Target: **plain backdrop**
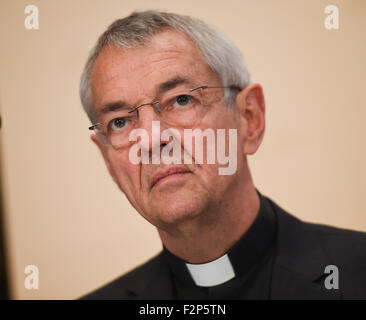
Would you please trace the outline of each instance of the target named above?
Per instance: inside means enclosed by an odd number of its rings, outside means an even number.
[[[310,0],[186,0],[136,1],[118,0],[66,0],[60,1],[38,0],[0,0],[0,110],[4,124],[0,133],[2,161],[1,173],[4,186],[6,240],[12,298],[17,299],[74,299],[126,272],[158,252],[162,248],[156,230],[136,213],[110,178],[97,149],[89,139],[88,120],[82,109],[78,95],[79,78],[89,51],[98,37],[111,22],[136,10],[157,9],[195,16],[215,25],[229,36],[243,53],[253,80],[263,85],[267,105],[265,138],[261,148],[249,161],[257,188],[287,210],[303,220],[366,231],[365,177],[366,149],[365,144],[366,0]],[[26,30],[24,9],[29,3],[39,7],[39,30]],[[339,8],[339,30],[328,30],[324,27],[325,7],[332,4]],[[24,286],[26,265],[36,265],[39,269],[39,290],[26,290]]]

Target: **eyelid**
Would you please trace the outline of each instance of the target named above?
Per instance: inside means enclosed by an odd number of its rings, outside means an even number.
[[[106,119],[104,121],[102,127],[103,130],[102,131],[106,133],[110,130],[112,130],[110,126],[113,121],[120,118],[127,119],[128,121],[128,118],[132,118],[135,117],[131,114],[125,114],[127,115],[113,116],[110,120]]]
[[[164,98],[165,102],[172,103],[170,102],[175,101],[180,96],[188,96],[192,98],[193,99],[197,100],[197,94],[194,90],[194,92],[189,91],[191,90],[185,89],[187,90],[177,93],[173,94],[170,98],[168,96],[165,100]],[[162,101],[163,102],[164,104],[164,101]]]
[[[124,109],[126,110],[112,112],[105,116],[100,122],[103,123],[109,123],[115,119],[120,118],[128,118],[134,115],[131,114],[126,111],[130,109]]]

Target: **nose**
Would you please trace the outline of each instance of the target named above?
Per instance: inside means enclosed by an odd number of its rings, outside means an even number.
[[[142,106],[137,110],[138,116],[139,128],[144,130],[149,138],[148,141],[142,140],[140,142],[140,146],[142,150],[150,152],[149,153],[152,157],[152,163],[158,163],[154,160],[155,156],[160,158],[160,152],[162,147],[167,143],[161,142],[161,135],[164,126],[161,122],[158,110],[155,105],[149,105]]]

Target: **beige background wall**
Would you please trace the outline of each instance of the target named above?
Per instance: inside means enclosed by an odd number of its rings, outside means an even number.
[[[258,189],[301,219],[366,231],[366,204],[365,200],[366,162],[365,132],[366,110],[365,106],[366,44],[366,1],[312,0],[190,0],[186,1],[66,0],[61,1],[35,0],[0,0],[0,109],[4,125],[0,133],[6,208],[6,234],[9,257],[12,295],[17,299],[73,299],[125,272],[160,250],[161,245],[155,230],[134,211],[109,177],[99,153],[89,140],[88,121],[78,100],[78,80],[88,52],[99,34],[115,19],[124,16],[137,9],[160,9],[197,16],[219,27],[237,44],[244,54],[253,79],[263,85],[267,103],[267,131],[261,150],[249,160]],[[24,289],[24,267],[30,264],[38,265],[40,273],[40,288],[34,292]],[[340,29],[331,31],[324,29],[324,7],[333,3],[339,7]],[[24,28],[24,9],[29,3],[39,7],[40,30],[29,31]]]

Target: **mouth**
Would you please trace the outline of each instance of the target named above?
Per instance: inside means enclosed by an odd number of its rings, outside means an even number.
[[[163,181],[174,180],[178,179],[188,174],[189,174],[193,173],[187,169],[180,167],[170,167],[170,168],[160,171],[156,172],[153,176],[151,181],[150,190],[155,186],[162,183]]]

